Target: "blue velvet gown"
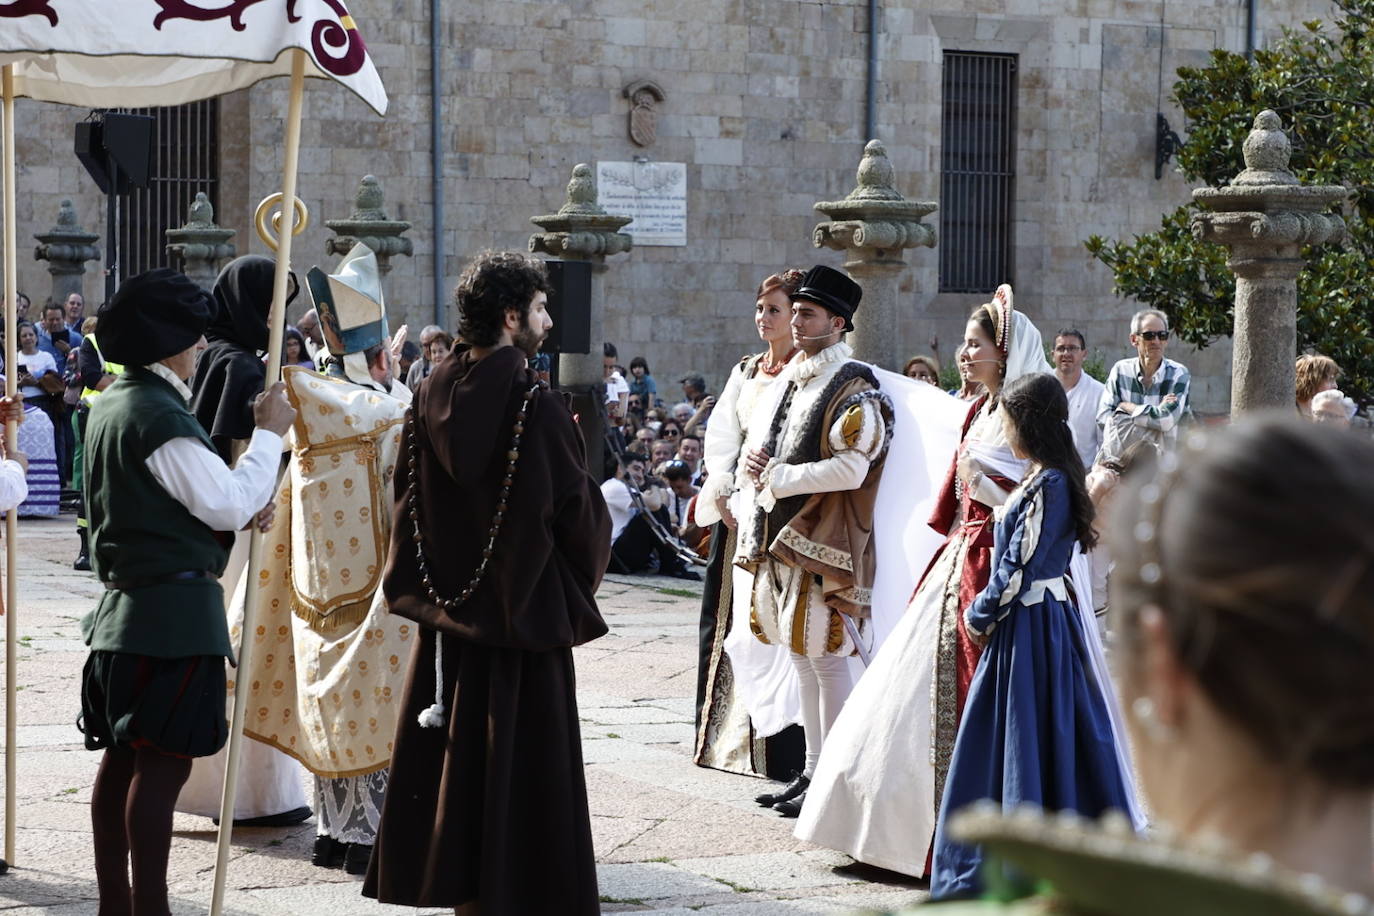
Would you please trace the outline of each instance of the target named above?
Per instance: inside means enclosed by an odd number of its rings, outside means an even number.
[[[1091,818],[1112,810],[1130,811],[1128,784],[1118,761],[1105,693],[1112,685],[1097,683],[1088,658],[1081,618],[1074,604],[1068,574],[1075,538],[1068,482],[1058,470],[1044,470],[1011,496],[996,526],[992,579],[964,613],[968,630],[989,637],[972,682],[953,753],[937,825],[932,866],[931,895],[934,900],[975,897],[981,892],[982,848],[956,843],[945,833],[948,816],[981,799],[997,800],[1007,812],[1026,802],[1051,811],[1072,810]]]

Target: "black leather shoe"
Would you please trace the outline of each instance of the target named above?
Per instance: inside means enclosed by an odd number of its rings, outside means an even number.
[[[702,581],[701,574],[689,569],[684,566],[669,572],[668,575],[674,578],[690,581]]]
[[[257,828],[262,827],[283,827],[294,826],[303,822],[311,817],[313,813],[311,808],[306,805],[301,807],[278,813],[249,818],[237,818],[232,822],[235,827]],[[218,827],[219,818],[212,818],[212,822]]]
[[[798,772],[794,779],[779,792],[759,794],[755,799],[756,803],[765,807],[773,807],[779,803],[789,800],[805,792],[809,786],[809,778]]]
[[[804,803],[807,791],[803,790],[802,792],[787,800],[779,802],[773,806],[774,810],[780,813],[783,817],[790,818],[794,818],[798,817]]]
[[[366,874],[373,849],[373,845],[349,844],[344,859],[344,869],[347,874],[358,876]]]
[[[312,865],[325,868],[339,868],[345,864],[346,845],[327,835],[319,835],[315,841],[312,854]]]
[[[90,571],[91,569],[89,558],[88,534],[86,529],[78,529],[80,543],[78,555],[73,564],[73,569],[77,571]]]

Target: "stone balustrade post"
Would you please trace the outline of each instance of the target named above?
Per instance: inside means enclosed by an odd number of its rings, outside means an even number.
[[[1192,218],[1194,237],[1226,246],[1230,253],[1228,265],[1236,276],[1231,414],[1266,408],[1293,408],[1295,388],[1297,278],[1305,264],[1301,248],[1341,240],[1346,232],[1342,217],[1325,212],[1348,195],[1342,186],[1302,186],[1289,169],[1291,146],[1276,112],[1265,110],[1255,118],[1254,127],[1243,146],[1245,169],[1225,187],[1196,189],[1192,197],[1205,210]]]
[[[866,146],[857,173],[857,184],[853,191],[841,201],[815,203],[814,208],[830,218],[816,226],[813,233],[813,245],[843,251],[846,255],[844,268],[864,290],[861,305],[854,318],[855,331],[849,337],[857,358],[893,371],[900,371],[904,358],[900,329],[899,280],[907,265],[902,251],[918,246],[935,247],[937,231],[920,220],[938,208],[935,202],[906,200],[895,188],[895,172],[882,142],[872,139]]]
[[[205,192],[198,192],[188,211],[188,222],[180,228],[166,230],[167,251],[180,260],[182,273],[206,290],[213,289],[222,263],[236,256],[236,247],[229,241],[235,234],[235,230],[221,227],[215,223],[213,208]]]
[[[530,236],[529,250],[563,260],[589,262],[592,266],[589,326],[590,353],[560,353],[558,359],[558,387],[570,392],[587,447],[588,470],[600,481],[603,471],[604,449],[604,401],[603,360],[606,257],[631,251],[632,237],[618,231],[632,221],[632,217],[608,214],[597,203],[597,193],[590,165],[577,164],[567,187],[567,200],[557,213],[532,217],[531,221],[543,230]]]
[[[84,295],[85,261],[98,260],[101,256],[98,246],[99,235],[85,232],[77,222],[74,206],[69,198],[60,202],[57,223],[52,229],[34,236],[39,243],[35,250],[35,260],[47,261],[47,268],[51,276],[51,296],[53,302],[63,303],[72,292]],[[86,311],[89,316],[96,312],[93,306]],[[42,303],[35,299],[37,306]]]
[[[356,192],[354,209],[347,219],[326,220],[325,224],[336,236],[325,241],[328,254],[344,256],[360,241],[376,254],[379,270],[385,276],[391,269],[390,258],[397,255],[413,256],[413,240],[401,236],[413,226],[409,221],[391,220],[384,208],[384,190],[376,177],[369,175],[363,177]]]

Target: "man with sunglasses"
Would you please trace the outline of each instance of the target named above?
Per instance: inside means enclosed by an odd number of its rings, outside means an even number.
[[[1187,411],[1190,383],[1190,372],[1182,364],[1164,357],[1170,335],[1167,316],[1158,310],[1146,309],[1132,316],[1130,341],[1139,355],[1116,362],[1110,372],[1098,407],[1097,420],[1104,433],[1103,452],[1108,451],[1109,443],[1119,441],[1125,446],[1134,438],[1147,438],[1166,448],[1172,448],[1176,441],[1179,421]],[[1135,436],[1122,435],[1122,427],[1134,427]]]

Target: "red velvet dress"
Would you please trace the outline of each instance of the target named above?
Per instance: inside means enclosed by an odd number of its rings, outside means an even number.
[[[935,585],[926,579],[934,573],[949,577],[943,590],[947,598],[941,616],[934,685],[934,736],[936,801],[938,805],[967,695],[982,649],[970,640],[960,623],[964,611],[988,583],[991,574],[994,539],[993,507],[976,500],[958,478],[957,467],[960,458],[966,454],[970,440],[969,433],[987,400],[986,394],[972,405],[963,427],[959,449],[951,463],[929,524],[936,531],[946,535],[946,542],[939,550],[917,589],[917,593]],[[984,469],[984,476],[1008,493],[1017,485],[1011,478]],[[940,562],[950,550],[960,552],[953,565]]]

